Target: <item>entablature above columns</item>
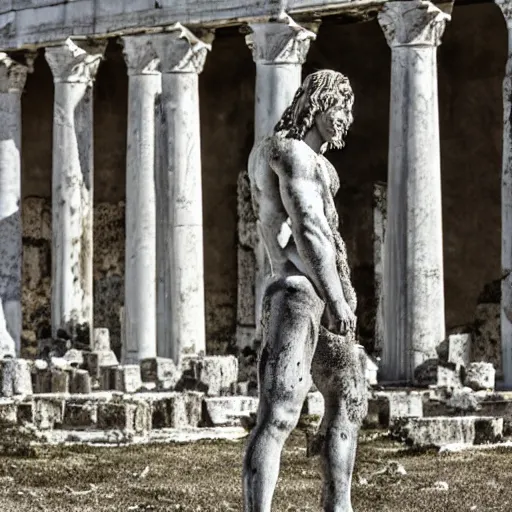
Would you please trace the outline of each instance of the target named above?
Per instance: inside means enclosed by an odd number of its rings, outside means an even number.
[[[4,51],[16,49],[37,47],[62,41],[71,36],[75,39],[83,38],[104,38],[150,31],[172,25],[178,21],[191,29],[198,27],[213,28],[231,25],[249,24],[278,18],[284,11],[300,22],[299,18],[305,16],[312,18],[337,14],[350,14],[375,10],[382,6],[388,0],[269,0],[265,2],[258,0],[249,0],[242,2],[235,0],[134,0],[114,1],[110,0],[9,0],[0,2],[0,46]]]

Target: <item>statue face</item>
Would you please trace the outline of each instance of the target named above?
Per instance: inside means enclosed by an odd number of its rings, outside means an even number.
[[[318,113],[315,118],[315,124],[321,136],[325,142],[330,143],[334,146],[337,147],[341,145],[345,136],[347,133],[352,120],[351,114],[345,109],[339,106],[334,106],[323,112]]]

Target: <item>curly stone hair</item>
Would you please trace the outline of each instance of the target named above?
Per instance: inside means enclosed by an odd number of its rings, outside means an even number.
[[[352,113],[352,108],[354,101],[354,95],[348,78],[341,73],[331,70],[320,70],[307,76],[302,84],[298,89],[291,104],[285,111],[275,127],[274,132],[285,132],[285,137],[302,140],[314,124],[316,115],[334,106],[339,106],[347,111],[347,124],[344,128],[345,134],[353,120]],[[344,144],[342,140],[338,143],[328,143],[328,149],[341,149]]]

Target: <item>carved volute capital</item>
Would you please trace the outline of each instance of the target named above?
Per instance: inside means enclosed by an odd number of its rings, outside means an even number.
[[[203,69],[208,51],[211,50],[211,40],[213,40],[213,33],[208,33],[210,41],[206,42],[198,37],[180,23],[177,23],[161,33],[153,34],[150,37],[151,43],[160,61],[160,66],[162,73],[201,73]]]
[[[6,53],[0,52],[0,93],[17,92],[22,91],[25,85],[27,74],[29,68],[11,59]]]
[[[502,11],[504,17],[508,27],[512,27],[512,0],[495,0],[495,3],[499,6]]]
[[[408,1],[392,1],[385,4],[382,10],[378,15],[378,19],[390,47],[411,46],[430,46],[435,47],[441,44],[441,38],[445,28],[446,22],[452,19],[450,15],[442,11],[430,2],[425,0],[410,0]]]
[[[45,48],[45,57],[51,69],[55,83],[81,83],[91,85],[94,80],[100,63],[103,57],[103,53],[104,47],[95,47],[94,51],[101,50],[101,53],[90,53],[76,45],[69,37],[65,42],[57,46]]]
[[[249,25],[253,33],[246,35],[246,43],[252,52],[254,61],[258,63],[271,64],[304,64],[312,40],[316,38],[315,32],[307,29],[294,22],[291,17],[283,13],[276,22],[255,23]]]
[[[129,75],[152,75],[160,73],[159,69],[160,63],[158,56],[152,44],[154,35],[141,34],[143,35],[125,36],[121,38],[123,45],[123,52]]]

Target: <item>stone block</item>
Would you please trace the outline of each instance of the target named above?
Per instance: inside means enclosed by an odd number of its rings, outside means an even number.
[[[74,394],[90,394],[92,390],[91,378],[87,370],[78,369],[72,371],[70,375],[70,392]]]
[[[460,366],[467,367],[470,362],[472,338],[472,334],[466,333],[468,334],[453,334],[448,337],[448,362]]]
[[[173,390],[175,387],[181,376],[181,372],[177,369],[173,359],[157,357],[142,360],[140,363],[141,378],[143,382],[155,382],[157,389],[164,390]]]
[[[29,402],[23,402],[18,404],[17,411],[17,422],[19,425],[30,424],[34,424],[34,409],[33,404],[31,399]]]
[[[159,400],[155,400],[152,404],[152,418],[153,428],[172,428],[195,427],[200,426],[202,415],[202,407],[203,393],[191,392],[178,393],[176,392],[167,397]]]
[[[374,358],[366,354],[366,366],[365,370],[366,378],[368,385],[372,386],[376,386],[378,383],[378,370],[379,368],[377,363]]]
[[[8,358],[3,360],[0,367],[1,373],[1,396],[10,397],[14,395],[30,395],[33,393],[31,372],[31,366],[28,360],[20,359],[12,359]]]
[[[325,404],[323,396],[320,392],[316,391],[317,392],[309,392],[304,402],[301,414],[312,415],[323,417]]]
[[[475,435],[474,444],[478,445],[495,443],[501,441],[503,437],[503,432],[504,422],[503,418],[476,417],[475,420]]]
[[[151,429],[151,406],[145,401],[135,401],[131,402],[123,400],[113,400],[109,402],[98,404],[97,421],[98,428],[103,429],[114,429],[136,434],[144,434]]]
[[[465,416],[463,417],[440,417],[399,419],[394,421],[391,428],[391,433],[393,437],[401,439],[409,445],[419,448],[440,447],[450,444],[460,444],[464,445],[481,444],[485,442],[498,442],[502,438],[503,422],[502,418]]]
[[[59,369],[51,369],[51,393],[69,393],[70,381],[70,376],[69,372]]]
[[[51,393],[52,375],[51,370],[47,369],[35,369],[33,376],[34,389],[34,393],[38,394],[43,393]]]
[[[14,401],[7,399],[0,399],[0,423],[8,423],[15,424],[17,421],[17,405]]]
[[[116,390],[117,376],[118,366],[106,366],[104,367],[100,367],[100,376],[99,381],[100,385],[100,389],[104,391],[112,391]]]
[[[118,361],[113,351],[106,351],[104,352],[94,352],[84,353],[84,365],[93,379],[101,379],[101,368],[108,367],[114,367],[119,365]]]
[[[38,347],[38,358],[47,359],[54,357],[63,357],[67,351],[71,349],[71,340],[59,338],[55,339],[49,338],[45,338],[37,341]]]
[[[89,399],[88,401],[84,401],[72,402],[68,401],[65,406],[63,421],[63,428],[92,428],[96,427],[98,419],[98,403]]]
[[[374,393],[374,399],[378,399],[376,403],[378,410],[379,423],[383,425],[391,424],[396,418],[423,417],[423,394],[419,392],[395,391],[383,391]]]
[[[36,397],[33,401],[33,416],[36,427],[42,430],[51,429],[62,425],[65,404],[65,400],[61,398],[47,398],[49,397],[42,398]]]
[[[439,362],[438,359],[431,358],[433,359],[428,359],[414,369],[414,381],[415,385],[422,386],[426,386],[434,384],[436,382],[438,366]]]
[[[204,357],[198,357],[186,358],[183,362],[183,376],[181,384],[185,389],[194,389],[198,391],[203,392],[208,396],[221,396],[228,395],[236,384],[238,380],[238,360],[233,356],[206,356]]]
[[[453,394],[447,399],[446,404],[447,407],[456,411],[465,412],[470,412],[479,410],[480,406],[477,398],[473,392],[471,388],[465,387],[461,389],[454,390]]]
[[[467,368],[465,378],[465,385],[476,391],[488,389],[494,390],[495,384],[495,376],[496,372],[492,363],[480,362],[472,362]]]
[[[246,397],[234,396],[232,397],[219,397],[205,398],[203,404],[203,423],[207,426],[212,426],[216,427],[223,426],[235,426],[240,425],[241,416],[248,417],[252,414],[256,413],[258,405],[258,399],[251,397]]]
[[[76,349],[69,349],[63,357],[72,367],[77,368],[78,368],[84,365],[84,360],[83,351]]]
[[[92,348],[92,352],[108,352],[111,350],[110,337],[109,330],[105,328],[95,328],[93,332]]]
[[[118,367],[115,371],[115,384],[114,389],[126,393],[134,393],[140,390],[142,386],[141,373],[141,367],[138,365],[125,365]]]
[[[482,361],[492,363],[497,371],[498,378],[502,375],[501,350],[500,315],[500,305],[498,300],[498,303],[482,303],[477,305],[475,317],[475,334],[471,349],[471,361],[481,362]]]
[[[437,368],[437,386],[442,388],[453,389],[457,389],[462,387],[461,376],[461,370],[456,365],[449,363],[444,364],[439,364]]]

